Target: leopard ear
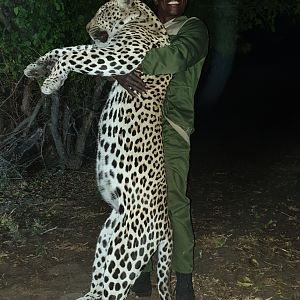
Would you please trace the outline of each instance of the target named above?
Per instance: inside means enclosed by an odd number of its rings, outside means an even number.
[[[129,9],[132,5],[134,1],[135,0],[117,0],[119,7],[124,10]]]

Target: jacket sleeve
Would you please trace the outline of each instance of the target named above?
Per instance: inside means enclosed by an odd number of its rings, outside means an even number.
[[[208,47],[208,33],[206,25],[199,19],[194,18],[187,21],[179,31],[177,35],[172,37],[170,45],[164,47],[151,49],[146,55],[141,65],[142,69],[144,73],[153,75],[172,74],[186,70],[207,55]]]

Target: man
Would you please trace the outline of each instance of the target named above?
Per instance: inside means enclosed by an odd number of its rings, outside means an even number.
[[[190,201],[186,195],[190,148],[189,137],[193,130],[194,122],[194,95],[208,49],[208,34],[207,29],[203,22],[196,18],[188,18],[183,15],[187,4],[187,0],[154,0],[157,10],[157,15],[166,28],[170,36],[171,44],[170,46],[150,50],[141,65],[142,71],[147,74],[173,74],[167,93],[164,106],[163,137],[168,193],[168,203],[173,230],[174,246],[173,250],[172,267],[176,274],[176,300],[191,300],[195,298],[192,282],[194,238],[190,214]],[[125,76],[117,76],[118,82],[134,96],[133,90],[141,93],[145,91],[145,85],[139,77],[137,71]],[[133,291],[139,296],[151,296],[150,271],[152,267],[148,265],[133,287]]]

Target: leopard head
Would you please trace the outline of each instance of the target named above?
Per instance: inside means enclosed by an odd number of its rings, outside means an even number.
[[[91,37],[95,42],[105,43],[113,34],[117,26],[122,25],[131,20],[138,15],[139,15],[138,4],[140,4],[140,0],[110,0],[100,7],[96,14],[87,25],[86,28],[87,31]]]

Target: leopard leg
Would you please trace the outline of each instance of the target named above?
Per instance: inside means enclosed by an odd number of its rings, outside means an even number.
[[[49,95],[56,91],[58,91],[60,88],[64,83],[67,78],[70,71],[68,66],[65,64],[63,64],[59,61],[57,61],[51,71],[51,73],[44,81],[41,87],[41,90],[43,94]]]
[[[101,300],[113,300],[111,299],[125,300],[131,287],[140,275],[143,268],[149,261],[157,248],[157,243],[154,242],[149,245],[147,243],[146,234],[139,234],[142,230],[134,230],[127,225],[132,225],[131,222],[122,224],[119,230],[115,230],[116,232],[111,239],[110,249],[106,258],[106,268],[103,277],[103,291],[101,295]]]
[[[158,287],[160,298],[162,300],[170,300],[171,298],[169,282],[170,278],[171,263],[172,249],[172,236],[170,232],[165,238],[165,239],[161,241],[158,247],[158,260],[157,269]]]
[[[103,289],[103,276],[107,263],[106,261],[108,249],[116,226],[118,223],[119,214],[114,210],[113,210],[103,226],[98,239],[96,247],[95,259],[93,265],[93,271],[91,287],[89,292],[84,296],[76,300],[85,300],[100,299]]]

